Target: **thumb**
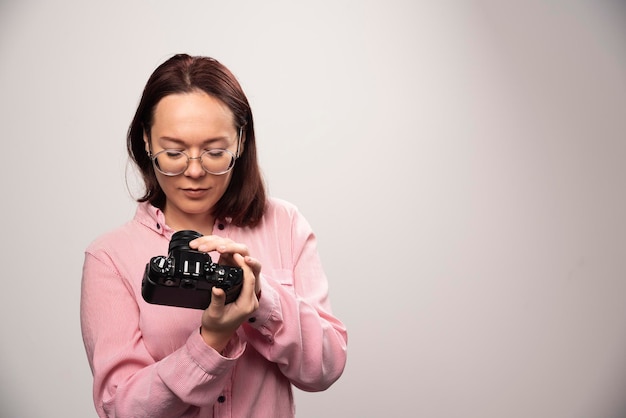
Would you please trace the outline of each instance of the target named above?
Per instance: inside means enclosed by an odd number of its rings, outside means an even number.
[[[223,308],[225,304],[226,299],[226,295],[223,289],[217,288],[219,287],[214,286],[211,291],[212,293],[211,297],[210,306],[216,308]]]

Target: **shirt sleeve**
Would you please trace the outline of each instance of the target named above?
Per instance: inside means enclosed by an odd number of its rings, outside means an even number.
[[[262,272],[262,289],[259,307],[253,319],[242,327],[249,343],[268,360],[277,364],[283,374],[297,387],[306,391],[322,391],[331,386],[343,373],[347,357],[347,332],[345,326],[332,314],[328,292],[328,282],[322,267],[317,249],[316,238],[309,224],[296,209],[287,228],[288,244],[282,255],[285,265],[283,269],[266,272]],[[285,229],[283,224],[278,229]]]
[[[184,345],[159,361],[155,361],[144,345],[139,327],[139,309],[132,290],[115,268],[113,263],[104,252],[95,254],[85,253],[81,291],[81,325],[85,347],[94,379],[94,401],[99,417],[187,417],[196,415],[198,407],[212,404],[218,397],[234,364],[244,351],[245,345],[235,336],[221,355],[205,344],[199,332],[192,333]]]

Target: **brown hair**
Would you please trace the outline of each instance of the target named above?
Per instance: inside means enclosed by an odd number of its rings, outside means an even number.
[[[252,113],[247,99],[237,79],[226,67],[213,58],[183,54],[177,54],[158,66],[148,80],[127,135],[127,148],[129,156],[141,172],[146,189],[145,194],[136,200],[142,202],[147,201],[163,210],[166,197],[157,180],[152,162],[145,150],[144,129],[148,136],[153,123],[154,112],[159,101],[167,95],[185,93],[200,90],[221,101],[232,111],[236,130],[242,129],[243,150],[234,167],[230,183],[222,198],[214,206],[212,215],[219,219],[231,218],[233,223],[238,226],[256,226],[265,212],[266,192],[257,159],[254,128]]]

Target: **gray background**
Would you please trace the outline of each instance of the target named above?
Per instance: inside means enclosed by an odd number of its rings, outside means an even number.
[[[177,51],[216,57],[237,74],[253,106],[262,163],[271,194],[296,203],[318,233],[321,255],[330,280],[333,309],[349,328],[349,360],[343,377],[325,393],[296,393],[298,417],[618,418],[626,413],[626,121],[626,14],[623,1],[314,1],[55,1],[1,0],[0,5],[0,105],[3,283],[0,293],[0,415],[4,417],[93,417],[91,378],[80,335],[78,311],[83,250],[93,238],[131,218],[135,204],[126,189],[124,136],[146,79],[156,66]]]

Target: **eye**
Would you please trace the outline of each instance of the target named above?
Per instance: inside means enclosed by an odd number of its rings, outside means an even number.
[[[225,150],[221,149],[209,149],[211,150],[206,150],[204,153],[207,157],[212,158],[221,158],[224,156],[225,152]]]
[[[180,151],[176,150],[171,150],[169,149],[164,152],[168,158],[173,159],[175,159],[184,158],[184,154]]]

